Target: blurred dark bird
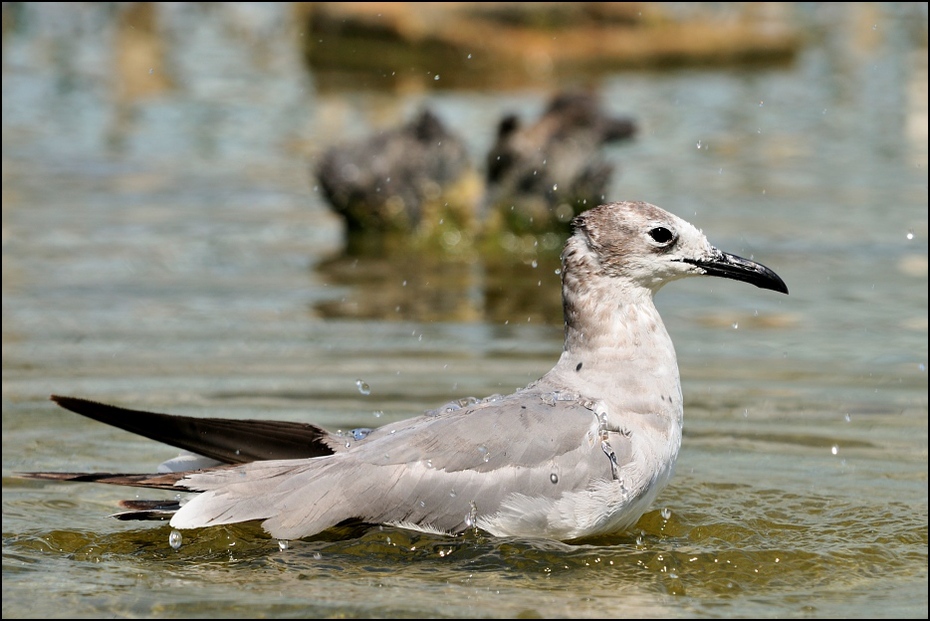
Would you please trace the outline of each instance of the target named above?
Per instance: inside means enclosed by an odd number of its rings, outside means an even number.
[[[368,139],[334,146],[325,152],[315,172],[325,197],[334,211],[344,217],[350,234],[357,232],[421,232],[432,229],[441,224],[471,227],[476,216],[479,179],[462,139],[447,129],[436,115],[428,110],[424,110],[403,126],[382,132]]]
[[[487,196],[485,201],[491,228],[500,228],[518,233],[563,230],[567,232],[571,218],[579,213],[602,203],[614,171],[614,166],[605,158],[602,147],[607,144],[632,138],[637,130],[633,119],[624,117],[614,118],[604,113],[595,95],[582,91],[556,93],[541,116],[534,124],[524,126],[516,115],[506,115],[499,123],[496,141],[486,157]]]

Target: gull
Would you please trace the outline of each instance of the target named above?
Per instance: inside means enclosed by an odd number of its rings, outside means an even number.
[[[454,534],[477,528],[494,536],[537,538],[572,541],[622,532],[635,524],[670,480],[682,440],[683,403],[676,352],[652,299],[670,281],[695,276],[717,276],[788,294],[784,281],[766,266],[716,249],[696,227],[652,204],[630,201],[605,204],[577,215],[562,254],[561,274],[564,316],[564,349],[554,367],[539,379],[512,394],[457,401],[415,417],[371,430],[359,429],[340,435],[306,423],[185,417],[129,410],[72,397],[51,397],[64,408],[213,460],[213,464],[182,460],[181,471],[134,475],[99,473],[24,473],[31,478],[111,483],[197,493],[186,502],[124,501],[123,519],[169,518],[171,527],[184,530],[259,520],[269,536],[284,540],[308,537],[345,522],[385,524],[428,532]]]

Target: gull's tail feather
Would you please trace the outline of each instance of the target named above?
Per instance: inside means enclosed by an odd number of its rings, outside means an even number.
[[[156,489],[178,490],[173,484],[184,477],[185,473],[147,474],[85,473],[34,472],[18,473],[18,476],[31,479],[82,482],[91,482]],[[123,500],[118,503],[127,511],[117,513],[111,516],[121,520],[169,520],[180,508],[180,502],[176,500]]]
[[[36,472],[35,472],[17,473],[20,477],[32,479],[80,482],[92,482],[116,485],[148,488],[178,490],[174,485],[188,473],[180,472],[157,474],[91,473]]]
[[[111,517],[125,521],[150,520],[160,520],[164,521],[168,520],[180,509],[181,505],[179,501],[173,500],[122,500],[118,504],[127,511],[112,514]]]
[[[79,398],[53,395],[51,399],[64,408],[87,417],[154,440],[229,464],[247,463],[251,461],[306,458],[334,454],[337,444],[327,441],[329,432],[310,424],[284,421],[243,420],[215,418],[199,418],[164,414],[128,409]]]

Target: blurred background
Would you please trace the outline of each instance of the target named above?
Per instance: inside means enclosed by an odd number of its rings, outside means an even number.
[[[3,616],[528,616],[923,617],[927,615],[927,213],[928,98],[927,3],[2,3]],[[12,474],[29,470],[149,471],[172,450],[53,408],[49,394],[70,394],[131,407],[193,415],[306,420],[335,430],[381,425],[463,397],[511,392],[547,372],[562,350],[558,256],[569,216],[598,202],[645,199],[691,221],[721,249],[762,262],[782,275],[792,293],[787,298],[729,281],[676,282],[656,298],[678,351],[685,396],[685,436],[677,474],[657,505],[628,536],[589,545],[420,536],[389,528],[280,546],[247,529],[212,529],[172,551],[165,525],[133,525],[105,519],[125,491],[21,481]]]

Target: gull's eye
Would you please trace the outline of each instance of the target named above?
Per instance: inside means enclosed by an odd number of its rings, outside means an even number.
[[[664,227],[655,227],[648,232],[648,234],[654,242],[662,246],[668,245],[675,240],[675,235],[668,229]]]

